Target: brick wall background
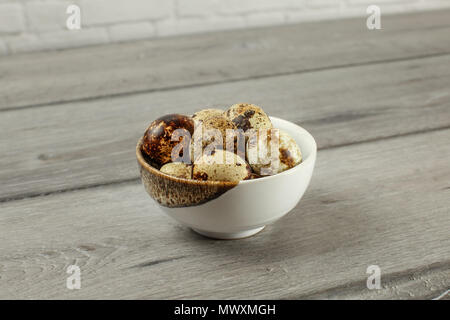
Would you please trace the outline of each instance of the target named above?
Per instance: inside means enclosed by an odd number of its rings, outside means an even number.
[[[71,0],[0,0],[0,55],[32,51],[48,50],[166,36],[180,34],[281,24],[324,19],[333,19],[352,16],[367,16],[366,11],[367,6],[373,4],[380,6],[382,14],[450,7],[450,0]],[[66,10],[69,4],[77,4],[81,9],[81,30],[71,31],[66,28],[67,17]]]

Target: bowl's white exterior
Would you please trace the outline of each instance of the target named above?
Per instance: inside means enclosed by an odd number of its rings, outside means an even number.
[[[264,226],[282,217],[296,206],[309,184],[316,160],[317,148],[314,138],[304,129],[288,121],[277,118],[271,117],[273,126],[289,133],[296,141],[302,152],[303,162],[297,166],[279,174],[258,179],[241,181],[238,185],[217,198],[201,205],[188,207],[176,208],[161,207],[167,214],[183,224],[190,227],[199,233],[210,237],[224,239],[232,239],[250,236],[262,230]]]

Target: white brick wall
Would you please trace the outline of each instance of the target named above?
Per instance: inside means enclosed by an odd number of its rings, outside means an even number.
[[[378,4],[384,13],[400,12],[450,7],[450,0],[0,0],[0,55],[31,51],[48,50],[166,36],[171,35],[281,24],[353,16],[365,16],[367,5]],[[66,29],[67,9],[68,4],[78,4],[81,8],[82,30],[72,31]]]
[[[173,13],[173,1],[167,0],[81,0],[80,5],[83,15],[83,22],[85,26],[114,24],[121,22],[128,22],[143,21],[147,20],[152,21],[167,18]]]
[[[113,42],[117,42],[131,40],[144,39],[154,37],[156,33],[155,27],[152,23],[148,22],[138,22],[134,23],[125,23],[114,25],[109,28],[110,40]]]
[[[25,22],[22,5],[19,3],[10,2],[12,3],[0,3],[0,34],[17,33],[25,31]]]
[[[70,3],[69,1],[65,1],[51,0],[53,1],[41,2],[34,1],[30,2],[27,2],[24,4],[25,16],[28,22],[29,30],[38,33],[43,33],[49,31],[53,31],[63,29],[65,26],[65,21],[67,17],[66,11],[67,7]]]

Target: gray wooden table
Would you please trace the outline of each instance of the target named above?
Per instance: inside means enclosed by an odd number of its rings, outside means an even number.
[[[447,298],[444,294],[450,287],[450,10],[382,17],[382,30],[368,31],[363,18],[168,38],[158,40],[4,57],[0,62],[0,298],[293,298]],[[151,120],[165,113],[190,113],[204,107],[225,107],[241,100],[261,105],[269,114],[290,120],[303,126],[315,136],[319,147],[318,160],[311,184],[300,204],[289,214],[254,237],[236,241],[216,241],[201,237],[167,217],[147,195],[139,181],[134,151],[136,141]],[[69,290],[66,286],[68,265],[78,265],[81,271],[81,290]],[[378,265],[381,270],[381,290],[369,290],[366,285],[369,265]]]

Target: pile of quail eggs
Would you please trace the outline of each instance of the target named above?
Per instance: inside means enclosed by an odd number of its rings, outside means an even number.
[[[302,160],[302,155],[299,147],[295,141],[289,134],[282,130],[274,128],[270,119],[263,109],[255,105],[246,103],[239,103],[231,106],[225,111],[218,109],[203,109],[190,116],[171,114],[161,117],[152,122],[144,134],[141,150],[148,162],[162,172],[166,174],[181,178],[209,181],[225,181],[236,182],[279,173],[298,165]],[[239,133],[230,137],[231,132]]]

